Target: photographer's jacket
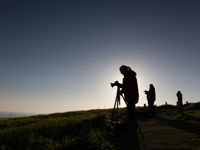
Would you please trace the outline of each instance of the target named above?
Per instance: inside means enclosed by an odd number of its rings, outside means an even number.
[[[138,86],[136,77],[136,73],[134,71],[130,71],[124,75],[122,88],[122,92],[123,92],[125,97],[125,101],[128,102],[132,101],[136,103],[138,102],[139,95],[138,90]]]

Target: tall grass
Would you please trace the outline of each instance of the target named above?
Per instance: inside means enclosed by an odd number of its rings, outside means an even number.
[[[132,130],[126,130],[126,132],[114,128],[107,120],[109,120],[112,109],[106,110],[98,110],[82,111],[62,113],[58,113],[46,115],[42,115],[12,119],[4,120],[0,120],[0,150],[73,150],[111,150],[130,149],[134,149],[134,139]],[[157,116],[153,117],[148,116],[146,113],[140,113],[144,111],[143,107],[138,108],[139,113],[137,115],[139,125],[144,135],[145,143],[148,150],[184,150],[188,149],[197,150],[200,146],[200,102],[195,104],[191,104],[184,106],[184,115],[178,114],[175,106],[161,106],[157,108]],[[125,109],[119,109],[119,117],[121,122],[126,122],[127,118]],[[141,138],[139,138],[139,143],[142,144]],[[139,132],[137,136],[141,137]]]

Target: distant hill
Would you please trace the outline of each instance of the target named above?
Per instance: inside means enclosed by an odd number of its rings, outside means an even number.
[[[169,105],[165,106],[165,105],[157,107],[157,115],[153,117],[149,116],[143,107],[137,108],[137,116],[138,124],[141,130],[134,132],[133,128],[126,114],[126,110],[123,108],[119,109],[119,119],[121,123],[113,124],[109,121],[111,115],[112,109],[81,111],[62,113],[57,113],[46,115],[41,115],[3,120],[0,121],[0,150],[14,150],[18,149],[23,150],[94,150],[127,150],[131,149],[162,150],[199,150],[200,144],[200,103],[195,103],[193,104],[184,105],[184,115],[178,114],[175,106]]]
[[[13,112],[0,112],[0,119],[14,118],[22,117],[26,117],[35,115],[37,114],[31,113],[27,113]]]

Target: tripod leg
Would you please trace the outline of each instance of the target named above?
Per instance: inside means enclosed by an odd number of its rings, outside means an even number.
[[[116,103],[117,103],[116,112],[116,121],[118,121],[118,108],[119,102],[117,98]]]
[[[111,120],[114,121],[118,121],[118,107],[120,100],[120,91],[118,87],[115,100],[113,111],[112,113],[112,117]]]
[[[116,112],[117,99],[116,97],[114,105],[114,107],[112,112],[112,116],[111,120],[114,121],[115,120]]]

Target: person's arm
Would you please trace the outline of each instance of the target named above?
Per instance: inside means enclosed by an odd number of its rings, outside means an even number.
[[[121,86],[122,90],[120,90],[124,93],[131,92],[133,88],[132,85],[133,80],[132,82],[132,80],[128,78],[124,78],[123,80],[123,84]]]
[[[123,86],[123,84],[119,83],[118,83],[119,88],[122,88]]]

